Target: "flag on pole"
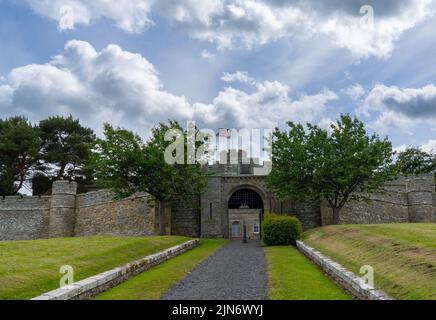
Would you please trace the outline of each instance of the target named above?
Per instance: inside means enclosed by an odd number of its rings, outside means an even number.
[[[231,138],[231,134],[232,134],[230,129],[226,129],[223,128],[219,129],[219,137],[223,137],[229,139]]]

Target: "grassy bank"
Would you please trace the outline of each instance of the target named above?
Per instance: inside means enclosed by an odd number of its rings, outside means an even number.
[[[365,265],[371,265],[375,271],[375,285],[397,299],[427,300],[429,299],[436,300],[436,224],[389,224],[387,225],[369,225],[333,226],[312,230],[305,234],[304,241],[340,263],[353,272],[359,274],[360,268]]]
[[[59,272],[61,266],[66,265],[72,266],[75,272],[74,279],[76,281],[101,273],[151,254],[161,251],[189,240],[188,238],[182,237],[93,237],[89,238],[73,238],[9,242],[0,242],[0,299],[29,299],[51,290],[58,288],[61,276]]]
[[[302,255],[293,247],[268,247],[265,249],[268,262],[269,288],[269,297],[273,300],[345,300],[352,298],[341,289],[331,280],[323,274],[321,270],[313,264]]]
[[[228,242],[227,240],[201,240],[200,245],[196,248],[182,255],[172,259],[145,272],[122,284],[98,296],[96,300],[160,300],[171,288],[171,287],[180,281],[192,270],[199,264],[210,256]]]

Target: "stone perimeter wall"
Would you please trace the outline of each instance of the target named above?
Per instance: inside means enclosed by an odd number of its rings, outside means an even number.
[[[77,195],[77,184],[66,181],[58,181],[53,186],[53,195],[46,197],[12,197],[0,198],[0,241],[11,240],[29,240],[60,237],[106,235],[121,236],[137,236],[156,235],[159,229],[153,205],[147,203],[147,195],[140,195],[127,199],[115,201],[112,194],[107,191],[98,191]],[[167,221],[171,211],[167,209]]]
[[[0,198],[0,240],[16,240],[14,239],[29,240],[43,238],[47,238],[48,236],[50,203],[51,197],[28,197],[24,198],[18,197],[8,197],[5,199]]]
[[[75,236],[111,235],[120,236],[145,236],[155,234],[155,208],[146,203],[148,199],[146,195],[139,196],[132,198],[118,201],[114,201],[111,193],[103,190],[88,193],[77,196],[76,207]]]
[[[402,177],[397,180],[386,183],[383,192],[378,193],[367,196],[367,200],[353,201],[349,202],[341,211],[340,220],[340,224],[372,224],[395,223],[405,223],[436,222],[436,202],[435,181],[433,175],[421,175],[419,176],[412,176]],[[328,225],[332,223],[332,210],[324,203],[321,207],[321,213],[322,225]]]
[[[147,203],[147,196],[143,195],[115,202],[108,191],[97,191],[80,195],[76,195],[76,184],[64,180],[54,183],[52,197],[12,197],[0,198],[0,240],[28,240],[58,237],[87,236],[101,235],[134,236],[157,235],[159,228],[154,205]],[[281,204],[268,193],[263,179],[255,177],[233,179],[229,178],[212,177],[209,181],[209,187],[205,195],[198,199],[193,199],[190,207],[180,201],[174,201],[166,211],[165,222],[168,234],[182,235],[196,237],[201,235],[205,237],[228,237],[228,211],[225,205],[232,193],[239,188],[250,188],[260,193],[264,200],[265,213],[272,212],[287,214],[296,214],[303,222],[306,229],[331,224],[331,210],[324,205],[314,204],[297,205],[285,203]],[[436,196],[434,178],[431,174],[415,177],[403,177],[398,180],[386,184],[384,192],[370,196],[370,201],[355,201],[348,204],[341,213],[341,224],[367,224],[409,222],[436,222]]]

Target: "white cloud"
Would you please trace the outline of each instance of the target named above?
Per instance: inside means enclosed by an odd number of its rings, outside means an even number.
[[[256,83],[255,79],[250,76],[247,71],[238,71],[234,73],[224,73],[221,79],[222,80],[226,82],[232,83],[233,82],[238,82],[244,84],[246,84],[255,85]]]
[[[321,128],[325,130],[327,130],[327,132],[332,133],[333,131],[332,124],[333,126],[336,122],[337,121],[329,117],[325,117],[320,120],[317,125]]]
[[[216,56],[215,54],[210,52],[206,50],[203,50],[201,53],[201,55],[202,59],[210,61],[213,61],[214,60]]]
[[[365,97],[366,92],[365,88],[363,86],[359,84],[356,84],[348,88],[341,90],[341,92],[349,97],[353,100],[357,102],[361,100],[364,95]]]
[[[364,109],[366,111],[385,109],[387,109],[415,118],[436,118],[436,86],[431,84],[421,88],[400,88],[396,86],[392,86],[388,87],[380,84],[375,86],[368,96],[365,102]]]
[[[88,1],[80,0],[26,0],[33,9],[39,14],[58,21],[60,27],[62,30],[63,20],[72,18],[75,25],[88,25],[94,21],[102,17],[108,18],[114,21],[118,27],[128,32],[134,33],[138,33],[151,26],[153,23],[149,17],[152,1],[146,0],[119,0],[115,1],[99,0]],[[69,18],[70,10],[68,8],[72,8],[73,16]]]
[[[13,93],[13,89],[10,86],[6,85],[0,85],[0,106],[5,105],[9,105],[11,101],[11,97]]]
[[[366,94],[366,90],[365,89],[362,85],[358,84],[356,84],[348,88],[341,90],[341,92],[349,97],[353,100],[357,102],[361,100],[364,95]]]
[[[429,153],[436,153],[436,140],[431,140],[429,141],[423,145],[421,147],[422,150]]]
[[[143,131],[148,130],[153,124],[155,119],[161,119],[170,113],[175,118],[188,118],[193,116],[192,109],[185,98],[173,95],[163,90],[156,70],[147,60],[140,55],[134,54],[124,51],[116,45],[110,45],[100,52],[96,51],[89,43],[80,41],[71,41],[66,44],[64,51],[47,64],[43,65],[30,65],[15,69],[7,76],[7,84],[0,87],[0,93],[6,89],[12,92],[6,108],[11,110],[11,113],[23,113],[35,118],[52,114],[66,114],[73,113],[95,127],[99,127],[102,121],[124,123]]]
[[[420,149],[425,152],[430,153],[436,153],[436,140],[429,140],[429,141],[421,145]],[[405,151],[409,148],[411,147],[404,144],[394,149],[397,153],[400,153]]]
[[[380,133],[385,134],[389,134],[393,130],[399,130],[405,134],[409,135],[413,135],[413,128],[415,124],[415,121],[401,114],[391,111],[385,111],[378,115],[374,121],[370,123],[370,126]]]
[[[370,92],[358,110],[359,114],[367,116],[375,115],[377,119],[373,122],[374,127],[384,131],[385,132],[391,128],[395,128],[400,129],[407,133],[411,134],[411,128],[419,122],[436,125],[436,86],[430,85],[420,88],[402,88],[395,86],[386,86],[378,83]]]
[[[29,65],[14,69],[5,77],[0,85],[0,110],[6,115],[24,114],[34,121],[52,114],[73,115],[81,118],[83,122],[99,131],[103,122],[107,121],[115,125],[121,125],[145,134],[158,122],[173,119],[184,121],[194,119],[203,127],[208,126],[215,128],[223,125],[238,128],[273,128],[286,120],[301,121],[311,121],[323,115],[329,102],[338,98],[336,94],[327,90],[314,95],[306,95],[294,100],[288,87],[277,81],[266,81],[255,85],[253,92],[249,93],[229,87],[218,93],[217,97],[209,104],[189,102],[185,97],[173,94],[165,90],[159,78],[158,72],[148,60],[139,54],[130,53],[115,45],[110,45],[100,51],[96,51],[89,43],[81,41],[69,41],[61,53],[46,64],[40,65]]]
[[[297,38],[314,39],[320,36],[329,38],[336,46],[347,49],[358,59],[372,57],[387,58],[393,50],[395,41],[405,32],[432,15],[432,0],[367,1],[355,0],[315,1],[287,0],[120,0],[115,2],[102,0],[87,1],[81,0],[27,0],[34,10],[40,14],[61,22],[60,8],[66,4],[72,6],[75,10],[76,24],[86,25],[101,17],[112,19],[121,28],[129,32],[141,32],[152,24],[150,15],[154,12],[167,19],[194,38],[214,43],[221,50],[237,47],[254,48],[281,39],[293,39]],[[371,5],[374,9],[375,17],[373,26],[362,25],[360,11],[361,5]]]
[[[414,28],[416,24],[432,16],[433,12],[431,8],[432,0],[424,0],[422,1],[403,1],[401,9],[391,15],[380,16],[375,9],[374,23],[370,25],[361,24],[362,16],[344,15],[340,12],[335,13],[326,19],[321,23],[321,34],[329,35],[337,46],[348,49],[357,59],[367,58],[373,56],[379,58],[385,58],[389,57],[394,48],[395,42],[408,30]]]
[[[404,144],[400,146],[393,149],[393,151],[397,153],[398,154],[403,152],[407,150],[408,148],[408,146]]]
[[[229,127],[242,128],[273,128],[289,120],[297,122],[304,122],[313,121],[323,114],[326,110],[326,105],[330,102],[338,99],[337,95],[331,91],[326,90],[315,95],[306,95],[297,100],[290,99],[290,92],[288,87],[276,81],[272,82],[267,81],[256,85],[256,90],[252,93],[247,93],[244,91],[232,88],[227,88],[220,92],[211,105],[196,104],[196,114],[207,120],[208,123],[215,125],[222,123]]]

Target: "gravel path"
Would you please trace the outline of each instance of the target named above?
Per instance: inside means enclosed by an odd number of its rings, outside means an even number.
[[[164,300],[267,300],[267,267],[265,255],[260,242],[252,241],[247,244],[243,244],[242,241],[234,241],[224,247],[197,267],[180,282],[174,286],[164,298]]]

